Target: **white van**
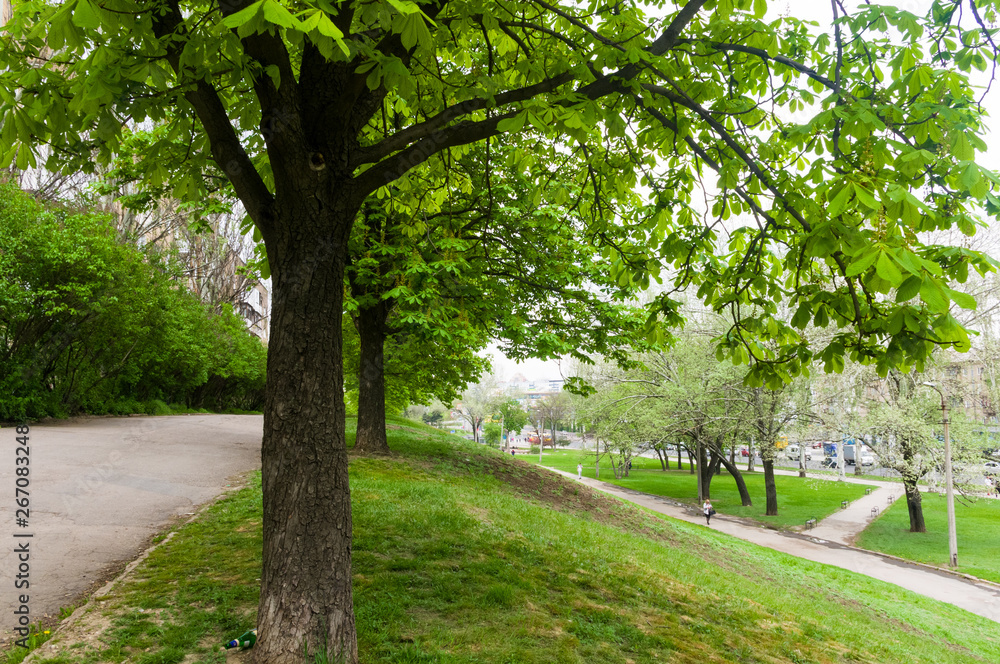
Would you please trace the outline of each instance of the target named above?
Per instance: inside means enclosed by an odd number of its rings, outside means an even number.
[[[785,450],[785,456],[790,459],[799,459],[800,455],[800,446],[797,444],[790,444]],[[805,456],[806,460],[811,460],[811,450],[807,449]]]

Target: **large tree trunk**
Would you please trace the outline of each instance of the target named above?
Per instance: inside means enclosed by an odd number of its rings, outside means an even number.
[[[306,648],[311,655],[327,648],[331,661],[357,662],[356,625],[353,611],[351,554],[352,528],[342,371],[342,316],[347,234],[354,212],[343,209],[335,220],[330,209],[305,209],[307,200],[291,213],[285,205],[281,229],[266,237],[272,272],[273,302],[262,447],[263,516],[263,565],[258,616],[259,639],[251,655],[257,664],[301,664]]]
[[[776,516],[778,512],[777,494],[775,482],[773,459],[764,458],[763,462],[765,478],[766,510],[765,514],[768,516]]]
[[[742,474],[735,463],[733,458],[728,460],[723,458],[722,463],[734,479],[741,497],[742,506],[752,506],[752,501],[749,492]]]
[[[926,532],[926,528],[924,518],[922,511],[922,499],[915,479],[908,479],[904,477],[903,480],[907,503],[910,526],[910,532],[917,532],[921,533]]]
[[[384,346],[385,342],[385,323],[388,311],[388,303],[380,300],[376,305],[358,309],[357,326],[360,339],[359,388],[357,431],[355,451],[367,454],[386,455],[390,453],[386,431]]]

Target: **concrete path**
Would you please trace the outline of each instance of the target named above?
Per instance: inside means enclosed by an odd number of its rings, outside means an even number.
[[[15,525],[15,429],[0,428],[0,443],[7,452],[0,463],[0,535],[0,609],[0,635],[8,636],[13,626],[12,613],[21,594],[28,595],[32,621],[56,613],[102,581],[114,564],[134,559],[151,538],[173,519],[193,513],[197,506],[219,495],[234,476],[259,467],[263,422],[261,416],[191,415],[187,416],[78,419],[30,426],[30,512],[27,528]],[[28,543],[29,589],[14,589],[20,561],[13,550]]]
[[[821,521],[807,533],[812,537],[847,545],[853,545],[856,537],[880,514],[903,495],[903,488],[900,482],[877,481],[846,476],[844,482],[866,485],[872,488],[872,492],[848,504],[848,508],[837,511]],[[837,481],[835,476],[807,473],[807,478],[829,481]],[[775,470],[775,474],[791,476],[798,476],[798,471],[785,471]]]
[[[806,533],[778,531],[752,525],[738,519],[717,515],[712,520],[711,529],[794,556],[838,567],[897,585],[922,595],[951,604],[1000,623],[1000,585],[970,579],[926,566],[913,564],[818,537],[819,527]],[[576,475],[550,468],[548,469],[581,482],[596,489],[677,519],[705,526],[705,518],[697,509],[671,500],[619,487],[588,478],[577,480]],[[846,516],[841,522],[823,523],[827,532],[841,536],[858,527],[856,519]],[[887,501],[886,494],[877,491],[864,499]],[[851,514],[862,513],[867,502],[859,499],[858,511]],[[901,488],[897,483],[896,492],[901,493]]]

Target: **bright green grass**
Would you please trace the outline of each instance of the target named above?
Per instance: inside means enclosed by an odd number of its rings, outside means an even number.
[[[779,515],[765,516],[765,493],[763,473],[742,473],[754,505],[743,508],[735,482],[727,471],[713,478],[710,488],[713,506],[719,513],[749,518],[779,527],[799,526],[812,517],[820,520],[840,509],[844,500],[852,501],[864,495],[866,486],[851,483],[776,475],[775,480],[778,495]],[[600,479],[619,486],[692,504],[697,504],[697,476],[686,470],[662,471],[658,459],[636,458],[627,479],[615,480],[609,464],[602,464]],[[544,453],[542,465],[574,473],[578,462],[584,462],[584,476],[595,478],[593,455],[576,449]],[[539,463],[536,455],[529,458],[532,462]]]
[[[663,519],[497,453],[414,423],[397,422],[390,432],[393,459],[352,458],[355,605],[362,662],[465,664],[633,663],[862,664],[992,664],[1000,660],[1000,625],[883,583],[760,548],[692,524]],[[216,646],[254,624],[260,569],[260,475],[250,485],[210,508],[197,522],[182,527],[96,610],[108,613],[113,626],[102,634],[88,634],[90,645],[51,641],[63,649],[42,662],[168,664],[226,661]]]
[[[905,499],[900,499],[860,535],[857,544],[863,548],[879,551],[911,560],[946,567],[948,563],[947,521],[946,500],[943,494],[925,494],[921,496],[927,533],[910,533],[908,512]],[[981,578],[1000,583],[1000,501],[993,499],[979,499],[975,503],[957,499],[955,505],[959,571]]]

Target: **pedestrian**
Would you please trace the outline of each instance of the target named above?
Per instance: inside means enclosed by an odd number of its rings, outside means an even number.
[[[512,448],[511,451],[512,456],[515,456],[516,454],[515,449]]]
[[[710,500],[706,498],[703,507],[703,512],[706,517],[706,524],[710,525],[711,516],[715,514],[716,512],[712,506],[712,504]]]
[[[577,467],[578,475],[578,479],[582,480],[582,472],[583,468],[582,463],[578,463]]]
[[[994,491],[994,480],[988,475],[984,478],[987,486],[987,491],[986,489],[987,496],[992,496]]]

